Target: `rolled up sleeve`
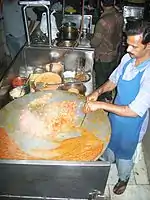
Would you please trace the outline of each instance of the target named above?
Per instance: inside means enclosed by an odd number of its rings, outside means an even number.
[[[130,109],[136,113],[141,117],[145,114],[145,113],[150,107],[150,70],[147,71],[143,73],[146,73],[146,79],[145,77],[141,84],[139,92],[134,101],[132,101],[129,105]]]
[[[129,55],[127,54],[125,54],[122,58],[120,63],[117,68],[113,71],[109,78],[110,82],[111,80],[116,86],[118,83],[119,77],[122,75],[123,71],[124,64],[130,59]]]
[[[119,72],[120,70],[120,66],[118,66],[112,73],[109,78],[109,80],[115,84],[116,86],[117,84],[120,76],[120,72]]]

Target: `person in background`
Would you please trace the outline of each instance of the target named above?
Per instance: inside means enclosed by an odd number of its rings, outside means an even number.
[[[88,112],[95,111],[99,109],[103,109],[109,113],[109,118],[111,125],[111,129],[112,131],[109,145],[103,155],[104,159],[111,162],[111,163],[116,162],[118,173],[119,178],[118,182],[114,187],[113,191],[117,194],[122,194],[125,190],[131,174],[134,164],[134,159],[138,149],[136,149],[140,146],[148,125],[150,102],[150,23],[142,21],[135,21],[126,25],[127,42],[128,46],[127,51],[128,53],[124,55],[119,65],[113,72],[110,76],[108,81],[107,81],[90,95],[87,98],[87,103],[84,109],[86,113]],[[99,95],[101,95],[106,92],[111,91],[117,87],[117,94],[114,103],[108,103],[100,101],[96,101]]]
[[[4,0],[0,0],[0,14],[2,14],[3,1]]]
[[[101,3],[104,11],[102,14],[95,27],[94,35],[92,39],[91,40],[91,47],[95,48],[95,60],[94,64],[96,83],[96,88],[97,88],[103,84],[108,78],[117,65],[118,55],[118,51],[122,41],[123,18],[123,16],[114,6],[114,0],[102,0]],[[110,93],[106,93],[99,98],[102,100],[111,100],[112,98]]]
[[[6,42],[12,59],[14,58],[19,51],[21,47],[25,44],[26,40],[25,30],[23,17],[22,10],[21,6],[18,4],[18,0],[5,0],[3,1],[1,0],[1,5],[3,5],[2,11],[4,19],[4,30],[6,37]],[[27,15],[30,20],[29,21],[29,32],[31,32],[33,28],[37,17],[36,16],[34,12],[33,12],[31,8],[28,8],[27,11]]]

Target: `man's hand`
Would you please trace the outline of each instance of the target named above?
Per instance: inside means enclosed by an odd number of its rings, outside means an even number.
[[[101,95],[106,92],[112,91],[116,86],[114,83],[109,80],[106,82],[92,93],[91,94],[87,96],[87,101],[96,101],[100,95]]]
[[[92,112],[97,110],[100,109],[101,109],[100,102],[96,101],[88,101],[85,105],[83,109],[83,112],[86,113]]]
[[[87,101],[96,101],[97,100],[99,95],[98,91],[94,91],[94,92],[87,96]]]
[[[102,109],[108,112],[110,112],[120,116],[127,117],[137,117],[138,115],[134,111],[133,112],[127,104],[126,106],[111,104],[113,103],[109,103],[98,101],[88,101],[85,105],[83,111],[86,113],[92,112],[97,110]]]

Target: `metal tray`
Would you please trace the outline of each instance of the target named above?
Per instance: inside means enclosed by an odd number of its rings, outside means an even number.
[[[107,181],[110,168],[110,164],[105,162],[48,162],[40,161],[42,162],[24,161],[10,162],[0,162],[0,169],[1,172],[0,181],[2,184],[0,184],[0,199],[58,199],[87,199],[92,200],[96,199],[100,200],[104,199],[104,194],[105,188]]]

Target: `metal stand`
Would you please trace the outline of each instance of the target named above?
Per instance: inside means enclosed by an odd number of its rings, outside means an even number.
[[[97,200],[95,199],[99,198],[103,197],[102,193],[98,190],[93,190],[90,194],[89,192],[89,196],[88,200]]]
[[[65,0],[63,0],[62,7],[62,12],[63,18],[64,20],[65,8]]]
[[[80,200],[84,199],[91,200],[105,200],[104,192],[107,181],[110,168],[110,164],[105,162],[83,162],[43,161],[0,161],[0,170],[2,175],[0,177],[0,182],[4,183],[0,185],[0,198],[7,198],[11,199],[14,197],[20,197],[21,200],[24,197],[31,199],[69,199]]]
[[[29,7],[45,7],[47,11],[47,21],[48,33],[48,37],[49,45],[50,47],[52,43],[51,34],[51,25],[50,20],[51,22],[49,9],[50,1],[24,1],[20,0],[19,4],[25,6],[23,7],[23,11],[25,22],[25,28],[27,35],[27,42],[28,46],[31,46],[30,34],[29,33],[28,22],[27,18],[26,9]]]

